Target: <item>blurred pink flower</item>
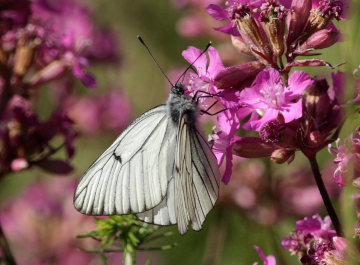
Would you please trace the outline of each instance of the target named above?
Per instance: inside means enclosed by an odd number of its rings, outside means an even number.
[[[263,251],[259,246],[255,246],[255,248],[259,255],[262,260],[264,261],[264,265],[276,265],[276,260],[274,256],[272,255],[266,256]],[[259,263],[255,263],[252,265],[256,265]]]
[[[87,232],[94,229],[94,222],[92,217],[86,216],[79,213],[73,208],[72,198],[75,182],[67,178],[55,178],[46,180],[38,181],[31,185],[27,191],[16,199],[8,206],[1,211],[1,222],[10,240],[10,245],[19,264],[46,265],[56,264],[67,265],[98,264],[96,256],[81,252],[78,247],[94,247],[93,242],[91,241],[76,239],[76,235]]]
[[[212,149],[217,159],[219,167],[226,161],[225,168],[222,180],[225,184],[229,183],[232,172],[232,148],[233,142],[237,140],[237,136],[234,136],[240,127],[240,119],[238,116],[237,112],[231,110],[227,110],[217,115],[217,122],[221,131],[213,133],[212,137],[213,145]]]
[[[293,254],[297,254],[299,257],[302,264],[310,265],[313,264],[322,264],[323,261],[328,253],[330,253],[335,249],[333,244],[333,240],[336,235],[336,231],[331,229],[331,222],[329,217],[325,217],[323,220],[319,215],[313,215],[315,216],[305,218],[302,220],[296,222],[296,226],[295,231],[290,234],[290,236],[282,240],[282,246]]]
[[[348,138],[347,142],[343,145],[339,145],[340,139],[337,140],[335,146],[329,145],[328,149],[330,153],[337,157],[333,160],[337,167],[334,173],[334,180],[338,185],[343,186],[347,184],[346,182],[349,166],[353,165],[355,170],[354,179],[355,179],[360,177],[360,127],[355,134]]]
[[[80,126],[81,130],[87,133],[97,133],[103,130],[113,131],[118,133],[125,129],[132,119],[132,108],[130,100],[124,95],[114,90],[95,97],[85,98],[69,98],[65,104],[65,106],[69,113],[69,116]]]

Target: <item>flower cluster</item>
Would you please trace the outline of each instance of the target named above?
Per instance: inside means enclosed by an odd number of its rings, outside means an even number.
[[[348,138],[347,145],[340,145],[339,143],[340,139],[337,139],[336,146],[329,145],[329,150],[332,154],[336,156],[334,163],[338,166],[334,173],[334,180],[337,184],[341,186],[345,186],[348,172],[348,170],[352,165],[354,169],[354,179],[355,179],[354,183],[357,183],[358,180],[360,180],[360,128],[358,128],[355,134]]]
[[[75,264],[95,264],[94,257],[81,252],[77,249],[80,247],[89,247],[95,245],[91,241],[81,242],[73,236],[94,228],[93,218],[78,213],[72,206],[72,195],[76,183],[72,180],[68,178],[55,178],[36,182],[29,187],[25,193],[14,200],[4,209],[2,209],[0,221],[6,234],[11,236],[9,240],[13,248],[14,253],[19,264],[36,264],[40,265],[61,264],[66,265]]]
[[[255,60],[239,65],[225,67],[216,48],[209,48],[207,54],[201,55],[201,50],[191,46],[183,52],[184,58],[191,63],[200,56],[194,65],[198,73],[190,73],[184,82],[190,91],[205,91],[212,94],[227,110],[217,116],[217,123],[220,130],[215,130],[212,139],[214,150],[220,164],[225,164],[224,183],[230,180],[233,154],[247,158],[270,157],[276,163],[291,162],[299,149],[308,157],[313,157],[321,150],[337,138],[338,131],[344,119],[344,73],[338,72],[332,75],[332,85],[324,78],[312,77],[304,71],[296,71],[289,73],[294,66],[330,66],[327,62],[317,59],[297,60],[297,55],[306,56],[314,55],[311,50],[330,47],[340,40],[340,34],[331,21],[340,18],[346,6],[342,1],[319,1],[303,0],[291,1],[263,0],[255,1],[236,0],[227,2],[226,9],[210,3],[206,11],[217,20],[226,20],[230,24],[216,29],[232,36],[233,45],[243,52],[252,55]],[[240,137],[236,135],[242,123],[242,129],[258,132],[259,137]],[[283,64],[284,58],[287,63]]]
[[[312,76],[304,70],[300,71],[294,68],[307,66],[316,67],[328,67],[331,71],[340,66],[333,67],[330,63],[318,57],[319,50],[328,48],[341,41],[343,35],[333,22],[345,19],[349,5],[348,1],[340,0],[230,0],[225,2],[217,1],[207,6],[206,11],[213,18],[223,24],[214,30],[227,34],[236,50],[241,52],[239,60],[229,60],[219,54],[225,51],[222,45],[219,50],[211,47],[205,52],[191,46],[182,53],[184,58],[195,67],[195,73],[188,73],[183,82],[191,95],[200,95],[203,91],[206,97],[199,96],[201,107],[209,112],[216,113],[216,124],[209,139],[211,146],[223,173],[222,181],[228,185],[232,176],[236,175],[231,186],[226,188],[220,200],[222,204],[240,207],[250,218],[264,225],[272,225],[286,214],[311,215],[319,211],[319,207],[324,203],[329,214],[323,221],[319,215],[297,222],[296,230],[283,241],[283,246],[299,256],[301,262],[308,265],[323,264],[345,264],[345,256],[346,240],[341,237],[342,229],[329,195],[336,195],[345,181],[345,174],[349,173],[349,163],[354,164],[355,176],[354,185],[359,187],[359,132],[349,140],[349,147],[342,146],[336,141],[336,147],[330,146],[339,136],[342,127],[346,120],[346,109],[359,102],[359,94],[354,100],[346,101],[345,92],[345,73],[338,71],[332,72],[331,77]],[[291,177],[272,177],[273,172],[265,172],[263,164],[252,161],[244,163],[246,159],[267,157],[277,164],[292,163],[298,150],[308,158],[311,168],[311,173],[302,168],[299,174],[286,171]],[[335,162],[338,166],[334,174],[335,181],[331,181],[332,172],[325,170],[323,178],[316,159],[317,154],[328,146],[336,157]],[[204,1],[186,1],[192,6],[204,4]],[[247,62],[238,64],[244,54],[251,59]],[[268,261],[263,254],[259,252],[265,262],[271,263],[275,260]],[[355,199],[358,206],[360,195],[356,194]],[[360,84],[359,79],[356,84],[358,95]],[[230,62],[236,62],[236,65],[226,66]],[[355,227],[355,235],[360,230]],[[330,229],[332,223],[335,230]]]
[[[273,226],[285,220],[288,216],[293,216],[297,218],[315,214],[319,212],[323,204],[322,198],[314,181],[311,170],[304,167],[295,168],[286,172],[276,173],[269,172],[263,163],[258,159],[245,160],[234,156],[233,177],[230,185],[223,186],[219,202],[221,206],[232,209],[237,209],[253,222],[266,226]],[[340,189],[333,181],[331,174],[334,171],[331,162],[325,170],[324,179],[330,198],[337,199],[340,191]]]
[[[224,8],[218,5],[212,4],[207,7],[207,12],[215,19],[221,21],[228,21],[228,25],[216,29],[232,36],[233,44],[242,52],[253,55],[259,61],[266,65],[289,72],[292,67],[297,66],[324,66],[329,64],[324,61],[319,59],[301,60],[296,60],[296,56],[312,56],[314,50],[323,49],[331,46],[340,40],[341,35],[339,31],[332,22],[335,19],[340,19],[343,11],[346,7],[342,1],[338,0],[317,1],[307,0],[288,1],[274,0],[259,0],[255,1],[239,0],[226,1],[227,6]],[[287,58],[287,63],[284,67],[282,60],[282,54]]]
[[[96,26],[88,9],[80,4],[69,0],[64,0],[56,2],[39,0],[33,1],[21,0],[17,1],[3,1],[0,13],[0,139],[2,148],[0,152],[0,177],[10,172],[22,170],[35,165],[54,173],[62,174],[69,173],[72,168],[68,161],[74,154],[73,142],[77,134],[73,127],[73,122],[61,104],[69,94],[74,84],[75,79],[81,80],[83,84],[89,87],[96,87],[95,77],[86,70],[91,62],[108,61],[113,61],[118,59],[115,39],[112,33]],[[38,102],[47,102],[40,95],[40,86],[52,85],[50,95],[55,95],[50,99],[53,113],[38,115]],[[66,147],[66,159],[54,159],[50,157],[62,147]]]
[[[298,256],[302,264],[308,265],[325,264],[345,264],[345,252],[347,244],[346,239],[336,236],[336,232],[330,228],[331,222],[329,218],[325,216],[324,221],[318,214],[303,220],[297,221],[295,231],[290,234],[290,236],[283,239],[282,246],[293,254]]]

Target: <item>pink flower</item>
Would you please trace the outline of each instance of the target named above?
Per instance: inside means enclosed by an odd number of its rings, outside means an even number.
[[[283,82],[280,74],[277,70],[269,68],[258,74],[252,86],[244,89],[240,94],[240,101],[253,111],[253,116],[247,125],[250,129],[259,131],[268,122],[278,119],[279,115],[283,117],[285,123],[288,123],[301,117],[302,117],[302,101],[301,96],[307,87],[313,84],[313,81],[307,73],[300,71],[295,71],[289,78],[287,87]]]
[[[256,251],[259,253],[260,258],[264,261],[264,265],[276,265],[276,260],[274,256],[273,255],[265,256],[265,255],[263,251],[259,246],[255,246]],[[253,265],[257,265],[259,263],[256,263]]]
[[[39,181],[30,186],[26,192],[8,205],[9,206],[1,211],[1,222],[8,237],[15,257],[19,264],[45,265],[56,264],[69,265],[74,264],[83,265],[96,263],[97,258],[92,255],[79,251],[79,247],[91,247],[95,245],[90,241],[76,239],[76,235],[87,232],[95,227],[94,222],[92,217],[86,216],[79,213],[73,208],[72,198],[75,182],[68,178],[53,178],[45,181]]]
[[[295,231],[290,234],[290,236],[282,240],[282,246],[293,254],[297,254],[299,257],[302,264],[323,264],[322,262],[329,252],[330,254],[335,248],[332,240],[336,237],[336,232],[330,228],[331,222],[329,217],[325,217],[324,220],[318,215],[313,216],[296,222],[296,227]]]
[[[132,112],[131,104],[128,98],[122,94],[114,90],[96,97],[78,98],[68,98],[65,105],[69,112],[69,116],[76,122],[85,133],[97,133],[103,130],[113,131],[117,133],[122,131],[131,122]]]
[[[339,145],[340,138],[337,140],[335,146],[329,144],[328,149],[330,153],[336,156],[334,162],[337,166],[337,167],[334,173],[334,180],[338,185],[342,187],[346,185],[346,179],[349,167],[354,165],[354,178],[356,179],[360,177],[360,128],[358,128],[356,134],[350,137],[345,145]]]
[[[232,148],[234,143],[239,137],[235,136],[237,131],[240,127],[240,119],[237,112],[230,110],[228,110],[221,113],[217,116],[217,120],[219,127],[222,130],[214,133],[212,137],[213,145],[213,151],[217,159],[219,167],[226,161],[225,168],[222,180],[225,184],[229,183],[231,177],[233,162],[232,164],[233,157]]]
[[[225,69],[221,59],[218,51],[213,47],[209,47],[207,53],[209,58],[204,54],[199,57],[202,52],[200,49],[190,46],[186,50],[182,52],[183,57],[191,64],[194,66],[197,72],[197,75],[191,73],[189,82],[187,87],[191,90],[203,90],[211,93],[215,93],[218,91],[214,86],[214,81],[217,75],[218,74]]]
[[[255,8],[259,8],[264,1],[265,0],[229,0],[231,1],[227,1],[226,6],[225,8],[220,7],[219,5],[211,4],[206,8],[207,13],[210,15],[215,19],[219,21],[222,21],[227,20],[231,22],[226,26],[217,28],[214,29],[234,36],[238,36],[240,35],[237,29],[235,22],[235,14],[244,4],[244,6],[248,6],[250,9]]]

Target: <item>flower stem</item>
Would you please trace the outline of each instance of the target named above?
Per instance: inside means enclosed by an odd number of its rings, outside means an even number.
[[[341,224],[333,206],[323,181],[322,178],[319,168],[318,161],[317,163],[316,155],[312,156],[307,156],[311,165],[312,171],[317,185],[330,218],[338,235],[341,236],[343,235]]]
[[[0,248],[4,257],[5,263],[7,265],[16,265],[16,262],[14,256],[13,256],[7,239],[5,235],[2,227],[0,222]]]
[[[129,243],[124,246],[124,257],[123,255],[124,261],[124,265],[136,265],[136,251]]]

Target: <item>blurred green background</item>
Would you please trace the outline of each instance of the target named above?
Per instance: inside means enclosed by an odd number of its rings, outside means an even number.
[[[144,48],[137,40],[137,35],[141,35],[150,47],[153,53],[166,72],[178,67],[187,65],[180,53],[188,46],[192,45],[202,48],[207,44],[210,38],[196,39],[187,39],[179,35],[176,30],[176,21],[187,11],[179,11],[167,0],[148,1],[144,0],[107,0],[88,0],[90,5],[99,23],[115,30],[119,36],[120,50],[125,58],[120,66],[98,66],[91,70],[96,74],[99,84],[99,89],[95,90],[80,88],[81,92],[87,94],[100,93],[109,88],[122,89],[130,98],[133,104],[136,116],[156,105],[163,103],[167,97],[166,88],[168,84]],[[296,258],[289,256],[288,252],[283,250],[280,244],[281,239],[289,233],[294,227],[295,220],[287,220],[276,227],[263,227],[248,220],[239,212],[217,207],[210,213],[202,231],[198,232],[191,231],[184,236],[178,236],[176,227],[164,228],[175,232],[173,236],[166,240],[178,242],[178,247],[167,251],[150,253],[154,264],[170,264],[174,265],[193,264],[210,264],[233,265],[252,264],[256,261],[261,262],[253,246],[258,245],[262,247],[265,253],[277,256],[279,265],[297,264]],[[343,21],[339,25],[344,31],[344,41],[325,51],[322,57],[333,64],[347,62],[341,69],[347,72],[351,79],[353,70],[360,65],[360,23],[359,19],[360,1],[355,0],[351,10],[352,16],[350,20]],[[92,161],[99,156],[114,139],[114,135],[105,134],[95,136],[95,138],[80,138],[77,142],[77,152],[74,163],[78,175],[85,171]],[[13,196],[29,183],[33,181],[33,176],[38,175],[38,171],[32,170],[25,173],[14,174],[8,177],[0,186],[0,199],[3,200]],[[359,123],[359,119],[352,116],[346,124],[343,135],[348,135]],[[331,72],[328,68],[313,69],[305,70],[320,76],[327,75]],[[321,155],[321,162],[331,158],[326,150]],[[298,154],[293,166],[303,163],[304,159]],[[348,86],[348,95],[353,94],[353,88],[352,84]],[[342,203],[348,207],[350,201],[345,197]],[[280,170],[288,165],[274,166],[275,170]],[[214,42],[215,48],[218,43]]]

